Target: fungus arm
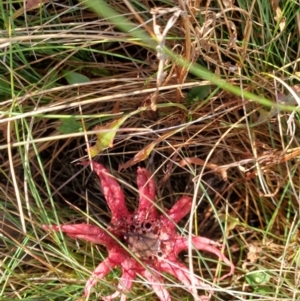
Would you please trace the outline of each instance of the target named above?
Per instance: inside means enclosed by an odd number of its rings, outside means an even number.
[[[94,171],[97,175],[99,177],[104,195],[111,212],[112,218],[111,220],[112,224],[116,224],[117,221],[127,216],[131,215],[126,206],[125,199],[122,189],[118,183],[108,171],[104,166],[99,163],[92,161],[91,163],[93,167]],[[90,164],[90,162],[81,162],[82,165],[86,165]]]
[[[139,205],[137,211],[138,219],[141,221],[145,219],[147,217],[149,220],[157,218],[158,214],[156,208],[154,204],[155,200],[155,185],[154,181],[151,177],[149,171],[144,168],[138,168],[137,173],[137,184],[139,192]]]
[[[116,244],[116,241],[105,231],[97,226],[85,224],[74,224],[70,225],[42,225],[43,229],[47,230],[51,230],[57,232],[61,231],[63,232],[68,236],[74,239],[81,239],[94,243],[100,244],[105,246],[108,248]]]

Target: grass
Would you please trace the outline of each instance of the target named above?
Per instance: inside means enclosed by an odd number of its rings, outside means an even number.
[[[195,273],[208,280],[216,289],[213,300],[299,300],[299,138],[299,114],[296,107],[299,102],[299,23],[300,7],[296,1],[235,1],[234,6],[225,8],[228,1],[195,1],[194,6],[187,1],[178,1],[178,7],[189,13],[179,15],[162,40],[154,34],[153,17],[163,29],[169,24],[173,11],[160,15],[150,13],[153,4],[148,1],[109,1],[109,6],[102,1],[77,2],[73,1],[46,2],[38,7],[29,10],[31,1],[27,1],[27,12],[22,11],[23,1],[0,1],[0,148],[1,152],[0,205],[0,300],[73,300],[80,297],[85,283],[94,267],[107,256],[104,248],[69,239],[62,235],[45,233],[41,224],[87,222],[102,224],[109,222],[109,213],[96,178],[90,171],[73,163],[87,157],[86,147],[95,143],[95,125],[104,126],[121,117],[128,117],[116,130],[113,147],[105,147],[96,159],[107,166],[122,183],[130,209],[136,208],[135,174],[136,165],[118,173],[119,166],[130,160],[139,152],[155,143],[149,155],[141,158],[140,165],[145,166],[156,176],[158,203],[162,209],[170,207],[183,194],[194,196],[198,213],[190,217],[190,229],[194,233],[224,243],[224,251],[237,266],[234,276],[219,283],[212,280],[228,269],[203,253],[193,253]],[[115,270],[97,284],[97,289],[89,300],[95,300],[114,292],[121,271]],[[129,294],[129,300],[156,300],[144,278],[139,278]],[[173,300],[193,300],[192,296],[170,277],[165,275]],[[172,1],[155,1],[156,7],[173,8]],[[169,56],[157,60],[156,45]],[[182,161],[194,157],[202,159],[183,166]],[[269,107],[280,100],[279,111]],[[182,224],[182,229],[188,235],[187,228]],[[227,180],[221,179],[225,172]]]

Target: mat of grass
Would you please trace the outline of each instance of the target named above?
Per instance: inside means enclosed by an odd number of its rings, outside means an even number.
[[[50,236],[41,229],[41,224],[86,222],[105,224],[109,219],[109,212],[94,174],[73,162],[88,158],[87,147],[96,143],[96,134],[105,135],[105,126],[119,118],[129,117],[116,129],[114,139],[103,148],[95,159],[106,165],[123,185],[129,207],[136,208],[135,176],[136,164],[118,173],[118,168],[138,155],[138,164],[147,167],[155,176],[158,188],[158,204],[163,208],[170,208],[181,194],[189,194],[196,199],[197,213],[181,225],[185,229],[223,243],[236,267],[235,276],[218,283],[213,280],[227,267],[219,266],[205,254],[194,254],[194,272],[207,280],[215,289],[214,300],[297,300],[299,293],[299,134],[299,118],[297,106],[299,102],[299,4],[295,1],[154,1],[63,1],[19,2],[9,0],[0,2],[0,161],[1,167],[0,188],[0,300],[73,300],[81,295],[85,282],[94,268],[106,255],[105,249],[79,241],[74,241],[59,234]],[[100,281],[90,301],[114,292],[120,276],[119,271],[114,271],[104,281]],[[140,278],[128,294],[128,299],[155,300],[145,279]],[[173,300],[194,300],[182,287],[166,274],[166,282]],[[182,260],[187,261],[187,254],[182,254]]]

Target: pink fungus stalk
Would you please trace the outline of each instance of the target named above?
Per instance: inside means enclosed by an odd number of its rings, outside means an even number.
[[[176,229],[176,224],[191,211],[192,199],[187,196],[182,196],[172,208],[166,214],[159,214],[155,206],[155,186],[150,174],[145,168],[137,168],[137,184],[139,192],[139,204],[137,210],[133,213],[128,210],[125,203],[125,197],[118,182],[110,175],[106,168],[96,162],[92,162],[93,168],[100,180],[104,195],[111,212],[111,222],[106,231],[97,226],[85,224],[61,225],[43,225],[43,229],[63,232],[71,238],[84,240],[105,246],[108,252],[107,258],[98,265],[86,283],[83,297],[89,296],[93,287],[99,279],[103,279],[113,268],[120,266],[122,270],[122,275],[116,292],[109,296],[101,297],[106,301],[119,297],[121,301],[126,301],[126,292],[130,291],[134,280],[138,274],[148,280],[160,301],[171,301],[170,295],[164,284],[164,280],[160,273],[168,273],[179,280],[188,291],[192,292],[192,283],[200,289],[208,289],[209,296],[200,296],[199,300],[209,300],[213,292],[211,286],[200,281],[198,277],[191,274],[188,268],[178,259],[178,255],[181,251],[186,250],[190,247],[215,254],[221,260],[230,266],[230,272],[222,277],[221,280],[233,274],[234,266],[219,249],[220,245],[212,240],[198,236],[192,236],[191,245],[186,237],[179,234]],[[88,165],[89,161],[81,164]]]

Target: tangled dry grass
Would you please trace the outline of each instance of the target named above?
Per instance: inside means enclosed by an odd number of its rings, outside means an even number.
[[[100,18],[93,8],[93,1],[87,3],[53,2],[46,1],[20,15],[19,7],[8,2],[2,4],[2,10],[10,8],[14,13],[14,31],[10,32],[7,20],[3,19],[0,44],[3,51],[0,78],[1,120],[1,176],[0,185],[1,231],[0,292],[1,300],[41,300],[72,300],[80,294],[85,281],[104,250],[84,244],[78,245],[62,236],[48,237],[39,226],[48,223],[84,221],[104,224],[110,217],[96,180],[90,171],[73,163],[89,156],[85,149],[96,143],[94,135],[102,132],[94,127],[102,126],[130,114],[116,132],[112,147],[105,147],[95,159],[109,167],[117,178],[121,180],[133,209],[136,203],[135,178],[136,164],[118,172],[119,168],[144,149],[137,163],[148,168],[155,176],[159,192],[158,201],[162,208],[170,208],[181,193],[194,195],[198,212],[190,219],[194,232],[226,244],[229,254],[237,268],[234,278],[215,284],[215,300],[299,300],[299,184],[299,119],[297,111],[290,111],[297,105],[299,74],[299,46],[295,41],[299,35],[299,5],[293,2],[279,3],[273,1],[263,11],[261,1],[190,1],[154,2],[110,1],[110,6],[133,25],[134,30],[124,33],[122,23],[115,24],[113,18]],[[216,264],[202,254],[194,259],[195,272],[212,281],[225,266],[215,269]],[[189,300],[191,296],[169,279],[173,300]],[[114,274],[99,285],[98,297],[104,291],[113,291],[118,275]],[[153,300],[142,280],[130,297]],[[274,104],[279,102],[290,107],[275,109],[267,106],[266,98]],[[79,77],[73,84],[66,74],[84,75],[88,82]],[[250,100],[249,93],[257,95]]]

